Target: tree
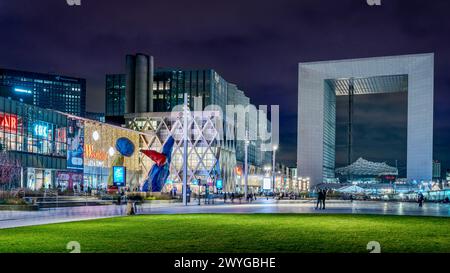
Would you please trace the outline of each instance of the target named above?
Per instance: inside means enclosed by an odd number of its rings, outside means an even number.
[[[19,160],[14,160],[10,158],[7,152],[0,152],[0,189],[5,190],[10,190],[20,185],[21,171],[21,165]]]

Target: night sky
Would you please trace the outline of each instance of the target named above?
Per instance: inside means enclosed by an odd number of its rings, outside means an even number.
[[[82,0],[81,7],[69,7],[64,0],[0,0],[0,67],[40,72],[50,72],[86,78],[88,82],[88,99],[87,106],[89,111],[104,111],[104,85],[106,73],[122,73],[124,69],[124,58],[127,53],[143,52],[154,55],[157,67],[204,68],[214,68],[228,81],[235,83],[249,96],[254,104],[279,104],[281,113],[281,144],[278,158],[291,165],[296,163],[298,62],[435,52],[435,158],[444,162],[444,168],[450,167],[450,98],[449,94],[450,80],[450,0],[382,0],[382,7],[367,6],[366,0],[200,0],[140,0]],[[377,119],[392,119],[391,106],[376,113]],[[387,134],[376,137],[381,141],[388,140],[395,143],[395,136]]]

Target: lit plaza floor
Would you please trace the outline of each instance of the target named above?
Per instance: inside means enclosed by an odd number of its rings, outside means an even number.
[[[235,201],[232,205],[230,201],[224,204],[223,200],[216,200],[215,204],[205,205],[203,199],[201,205],[198,205],[198,201],[194,200],[186,207],[179,203],[163,204],[152,204],[148,203],[138,207],[138,214],[179,214],[202,213],[237,213],[241,214],[262,213],[286,213],[341,214],[368,214],[429,216],[450,217],[450,205],[446,204],[429,203],[425,203],[423,207],[419,208],[417,203],[384,202],[368,201],[355,201],[355,202],[331,200],[327,201],[327,206],[325,210],[315,210],[315,201],[307,200],[278,200],[261,198],[248,204]],[[55,223],[96,219],[113,217],[125,215],[125,205],[120,206],[114,205],[106,206],[90,206],[44,209],[32,212],[12,211],[0,211],[0,229],[7,228]]]

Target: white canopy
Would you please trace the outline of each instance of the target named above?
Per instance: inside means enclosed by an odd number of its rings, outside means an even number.
[[[345,193],[364,193],[365,191],[364,189],[358,186],[354,185],[350,186],[348,186],[337,189],[338,192]]]

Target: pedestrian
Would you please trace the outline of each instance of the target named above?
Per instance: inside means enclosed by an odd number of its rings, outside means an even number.
[[[235,197],[234,193],[235,192],[231,193],[231,202],[234,203],[234,199]]]
[[[226,203],[227,195],[226,191],[224,194],[224,203]]]
[[[424,197],[421,191],[418,195],[418,199],[419,207],[423,207]]]
[[[323,192],[322,195],[322,204],[323,202],[322,208],[324,211],[325,207],[327,192],[327,191],[328,190],[324,189],[321,191]]]
[[[316,208],[314,209],[322,209],[322,202],[323,194],[322,190],[318,190],[318,194],[317,199]]]

